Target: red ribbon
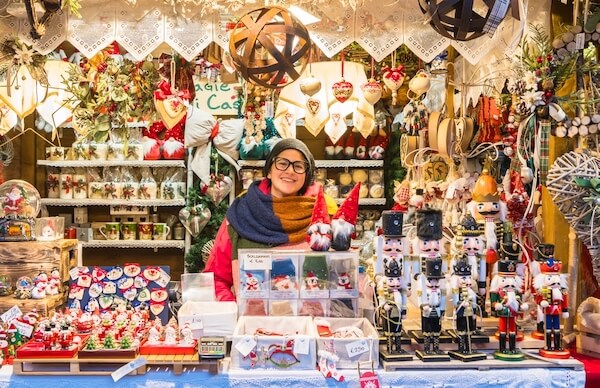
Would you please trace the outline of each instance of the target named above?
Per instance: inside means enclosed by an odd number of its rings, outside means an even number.
[[[220,122],[218,120],[213,127],[210,134],[209,139],[211,141],[218,135],[220,127],[219,126]]]
[[[158,89],[154,93],[154,98],[158,100],[164,100],[171,97],[177,97],[183,100],[190,100],[191,97],[189,92],[187,89],[180,91],[173,92],[168,82],[163,80],[158,83]]]
[[[394,81],[398,81],[400,78],[405,76],[404,70],[404,66],[402,65],[397,66],[399,67],[393,68],[387,67],[387,66],[382,70],[385,78],[390,78],[394,80]]]

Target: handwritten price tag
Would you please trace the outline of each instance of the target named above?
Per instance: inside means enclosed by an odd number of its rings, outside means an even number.
[[[362,339],[347,344],[346,347],[347,352],[349,357],[352,358],[356,356],[360,355],[369,351],[369,347],[367,341],[368,340]]]
[[[310,338],[309,336],[301,335],[296,335],[294,338],[293,352],[296,354],[301,354],[308,355],[310,351]]]
[[[7,323],[23,315],[22,314],[22,313],[18,306],[17,307],[16,305],[12,307],[7,311],[1,315],[0,316],[0,320],[1,318],[3,322]]]
[[[26,337],[31,337],[34,328],[32,325],[16,320],[13,323],[19,333]]]
[[[69,270],[69,274],[71,279],[73,280],[77,280],[79,276],[80,272],[80,268],[78,267],[73,267],[73,268]]]
[[[244,269],[249,270],[271,270],[272,267],[272,263],[270,254],[252,253],[247,253],[244,258]]]
[[[241,353],[243,357],[245,357],[255,348],[257,344],[256,340],[252,337],[245,337],[240,340],[235,346],[236,349]]]

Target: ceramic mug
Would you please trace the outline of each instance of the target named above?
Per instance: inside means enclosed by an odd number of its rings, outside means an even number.
[[[137,230],[138,226],[136,222],[124,222],[121,226],[122,236],[123,234],[123,240],[136,240],[137,238]]]
[[[156,240],[166,240],[168,235],[170,231],[170,227],[165,223],[154,223],[153,226],[153,239]]]
[[[140,240],[152,240],[153,230],[153,223],[149,222],[139,222],[138,225],[138,236]]]
[[[120,228],[121,224],[118,222],[107,222],[104,226],[100,228],[100,233],[108,240],[119,240],[120,238]]]

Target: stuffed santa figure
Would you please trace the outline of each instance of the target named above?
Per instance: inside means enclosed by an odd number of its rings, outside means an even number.
[[[358,207],[360,187],[360,181],[354,187],[343,202],[334,216],[331,227],[332,227],[332,236],[333,234],[332,248],[337,251],[347,251],[350,247],[351,240],[354,236],[355,232],[355,226],[358,214]]]
[[[331,246],[332,235],[331,222],[327,209],[322,187],[321,187],[317,196],[313,210],[311,222],[309,227],[307,230],[307,239],[310,248],[314,251],[328,251]]]

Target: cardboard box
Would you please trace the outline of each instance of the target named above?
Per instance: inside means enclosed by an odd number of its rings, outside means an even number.
[[[186,323],[190,323],[195,339],[205,336],[220,336],[231,337],[236,327],[237,315],[237,304],[234,302],[211,302],[187,301],[178,309],[178,318],[179,326],[183,327]]]
[[[327,321],[330,325],[330,331],[334,333],[344,328],[352,327],[360,329],[363,333],[365,337],[357,338],[347,338],[325,337],[317,336],[317,351],[323,350],[333,353],[340,358],[336,365],[338,369],[356,369],[358,362],[373,362],[373,367],[378,369],[379,363],[379,335],[373,325],[365,318],[319,318],[314,321]],[[315,331],[318,332],[315,323]]]
[[[315,340],[316,334],[315,327],[310,317],[276,317],[242,316],[239,320],[233,335],[231,354],[231,369],[265,369],[288,370],[314,370],[316,366],[316,344]]]

